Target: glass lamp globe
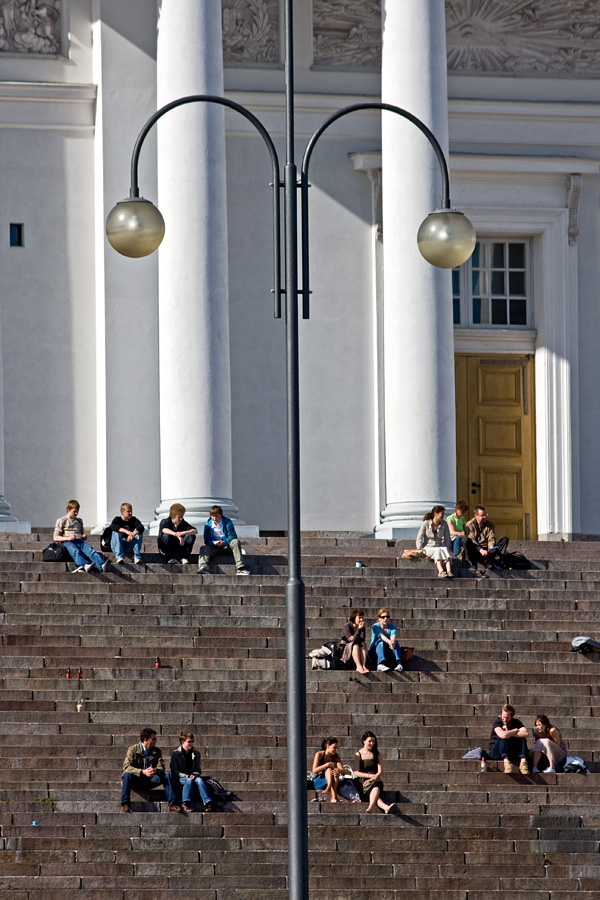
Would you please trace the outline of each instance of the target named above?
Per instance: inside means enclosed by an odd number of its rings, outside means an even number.
[[[452,268],[460,265],[470,258],[475,247],[476,235],[470,220],[458,210],[435,210],[428,215],[419,228],[417,236],[418,247],[423,257],[434,266],[442,268]]]
[[[165,225],[162,215],[156,206],[143,198],[131,198],[118,202],[108,215],[106,223],[106,234],[109,242],[116,251],[125,256],[135,258],[147,256],[156,250],[164,237]]]

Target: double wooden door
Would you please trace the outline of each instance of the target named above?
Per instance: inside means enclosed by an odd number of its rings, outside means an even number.
[[[505,535],[514,540],[537,539],[535,455],[534,376],[533,357],[457,354],[455,361],[456,370],[457,440],[457,497],[469,503],[469,516],[473,515],[473,507],[478,504],[484,505],[499,537]]]

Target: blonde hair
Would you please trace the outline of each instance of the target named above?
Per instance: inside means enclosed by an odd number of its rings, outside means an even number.
[[[131,503],[127,502],[123,502],[120,507],[120,510],[121,514],[124,510],[128,509],[132,511],[133,508]]]

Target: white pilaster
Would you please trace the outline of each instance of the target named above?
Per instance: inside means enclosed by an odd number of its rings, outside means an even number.
[[[419,254],[416,239],[418,227],[427,214],[440,205],[441,183],[438,161],[426,137],[413,125],[391,113],[382,114],[384,275],[385,469],[385,507],[376,530],[377,537],[415,537],[424,513],[438,502],[451,509],[455,501],[456,461],[453,330],[450,273],[430,266]],[[382,101],[398,105],[420,118],[433,132],[446,153],[448,144],[446,58],[444,0],[416,3],[412,0],[383,0]]]
[[[214,502],[222,506],[226,515],[235,519],[237,510],[232,501],[231,407],[225,167],[225,138],[223,108],[211,103],[194,103],[168,113],[158,124],[158,201],[166,223],[166,234],[159,252],[159,316],[161,501],[156,518],[163,518],[172,502],[179,501],[187,507],[186,518],[195,524],[206,520],[208,509]],[[221,0],[159,0],[157,68],[158,107],[185,95],[200,94],[223,95]]]

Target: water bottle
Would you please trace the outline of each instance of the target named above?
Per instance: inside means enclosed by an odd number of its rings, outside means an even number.
[[[480,770],[482,773],[487,771],[487,766],[486,761],[484,757],[481,758],[480,766]]]

